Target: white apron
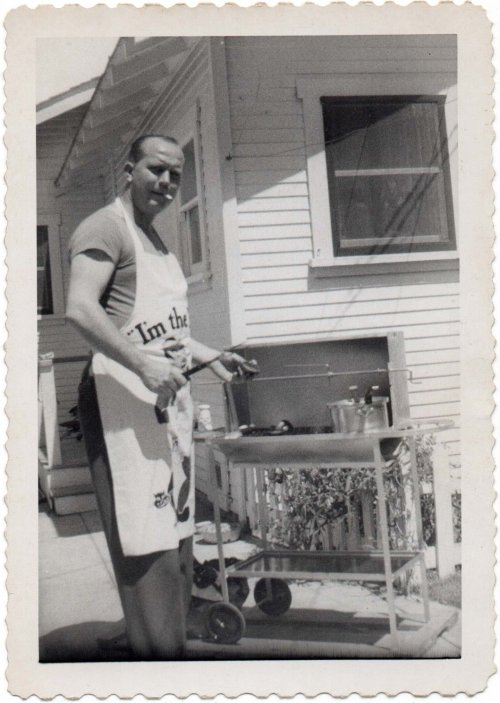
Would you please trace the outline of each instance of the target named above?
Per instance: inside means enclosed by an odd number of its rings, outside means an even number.
[[[160,423],[155,408],[158,396],[147,389],[136,374],[101,353],[93,355],[92,366],[96,384],[98,401],[112,477],[118,531],[125,556],[137,556],[157,551],[177,548],[180,540],[194,534],[194,458],[192,438],[193,407],[188,383],[178,391],[174,405],[168,407],[169,424]],[[174,254],[161,256],[145,251],[133,222],[118,197],[114,204],[124,219],[134,244],[136,265],[136,293],[134,309],[128,321],[119,331],[143,352],[175,363],[182,371],[190,367],[191,357],[186,343],[190,334],[187,304],[187,284]]]

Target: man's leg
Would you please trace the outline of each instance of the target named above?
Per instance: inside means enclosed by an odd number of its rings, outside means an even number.
[[[125,571],[122,582],[123,599],[126,612],[136,612],[141,614],[142,622],[150,650],[149,659],[172,660],[183,658],[185,649],[185,601],[184,578],[181,572],[179,549],[173,549],[137,557],[126,557],[124,563]]]
[[[100,514],[112,562],[126,624],[126,638],[135,655],[142,659],[149,659],[151,652],[141,612],[130,598],[124,598],[123,579],[125,558],[121,548],[115,514],[112,480],[99,411],[94,380],[85,373],[79,389],[78,411],[80,421]],[[124,636],[112,637],[120,647],[123,643]]]
[[[136,557],[124,557],[119,537],[114,502],[112,479],[98,407],[94,381],[87,377],[80,386],[79,401],[79,414],[100,513],[112,561],[126,623],[127,636],[130,646],[136,657],[146,660],[153,658],[164,659],[175,659],[183,656],[185,643],[185,621],[191,595],[192,571],[192,538],[182,540],[180,548]]]

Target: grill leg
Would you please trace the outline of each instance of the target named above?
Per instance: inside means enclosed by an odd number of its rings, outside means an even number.
[[[395,604],[395,599],[390,551],[389,538],[387,509],[385,492],[383,480],[383,469],[384,463],[381,453],[379,441],[375,439],[373,441],[373,448],[375,467],[375,474],[378,498],[379,525],[381,534],[385,577],[389,615],[390,632],[393,645],[393,649],[397,649],[399,643]]]
[[[409,437],[408,441],[411,459],[411,471],[413,486],[414,505],[415,509],[417,528],[418,547],[420,551],[420,561],[421,585],[424,608],[424,618],[427,623],[430,618],[429,600],[427,572],[424,553],[425,547],[420,500],[420,486],[418,472],[416,441],[414,437]]]
[[[218,498],[218,488],[214,454],[212,445],[207,442],[208,452],[208,456],[210,483],[214,513],[214,518],[216,531],[220,578],[221,582],[222,594],[224,602],[229,603],[229,596],[224,558],[221,524],[221,519],[220,508]]]

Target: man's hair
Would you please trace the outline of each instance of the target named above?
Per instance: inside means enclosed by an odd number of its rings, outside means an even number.
[[[145,141],[152,138],[157,138],[174,144],[179,146],[178,141],[174,138],[170,136],[162,134],[145,134],[140,136],[134,140],[130,147],[128,156],[128,160],[134,163],[141,159],[143,155],[142,146]]]

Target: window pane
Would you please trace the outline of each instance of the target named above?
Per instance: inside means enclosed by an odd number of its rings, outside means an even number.
[[[180,262],[183,272],[186,277],[190,276],[191,272],[190,267],[189,244],[189,225],[188,212],[181,213],[179,223],[179,246],[181,254]]]
[[[49,314],[53,313],[53,307],[51,283],[50,260],[49,253],[48,228],[45,224],[37,227],[37,310],[39,314]]]
[[[407,104],[399,102],[370,103],[325,105],[325,131],[327,147],[336,169],[357,169],[431,166],[438,163],[441,150],[437,103],[432,102]]]
[[[37,225],[37,267],[43,267],[45,266],[48,249],[48,227],[44,225]]]
[[[356,246],[356,239],[360,246],[400,245],[404,242],[410,249],[412,241],[421,243],[441,241],[444,239],[441,212],[446,213],[442,174],[420,174],[418,175],[404,175],[338,178],[336,184],[338,193],[337,222],[341,240],[341,250],[346,245],[345,240],[350,240],[347,246]],[[375,240],[370,242],[360,240]]]
[[[454,244],[450,179],[442,99],[403,97],[391,98],[322,98],[325,133],[326,155],[335,252],[347,255],[432,249],[452,248]]]
[[[187,215],[189,219],[190,244],[191,252],[191,264],[194,265],[202,262],[203,257],[200,226],[199,213],[199,209],[197,205],[188,211]]]
[[[197,195],[196,168],[194,141],[190,140],[183,148],[185,160],[182,174],[181,185],[181,204],[184,204],[189,201]]]

